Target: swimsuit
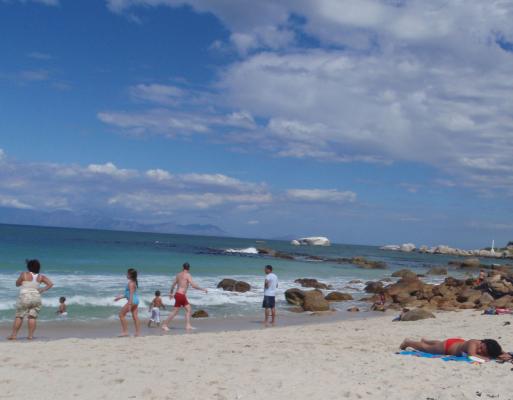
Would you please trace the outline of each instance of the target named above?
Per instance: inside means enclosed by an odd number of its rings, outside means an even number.
[[[185,294],[181,293],[177,293],[174,295],[175,303],[174,307],[178,308],[180,307],[184,307],[188,305],[189,305],[188,299],[187,298]]]
[[[153,307],[151,310],[151,316],[150,321],[160,324],[161,321],[160,316],[160,309],[157,307]]]
[[[137,287],[134,291],[133,295],[132,304],[134,305],[138,305],[139,303],[139,298],[137,294]],[[127,286],[125,290],[125,296],[128,301],[130,298],[130,291],[128,283]]]
[[[448,355],[450,354],[449,351],[451,347],[455,344],[464,343],[465,341],[464,339],[460,338],[450,338],[445,341],[444,346],[445,354]]]
[[[38,279],[38,274],[31,273],[32,277],[32,281],[23,281],[21,286],[18,299],[16,303],[16,318],[23,318],[26,316],[36,319],[41,309],[41,296],[38,290],[40,283],[37,279]]]

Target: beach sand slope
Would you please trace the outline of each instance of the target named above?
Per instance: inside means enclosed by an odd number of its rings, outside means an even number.
[[[483,316],[471,310],[457,313],[438,313],[436,319],[411,322],[392,322],[390,315],[367,319],[306,326],[262,329],[251,331],[204,333],[115,339],[67,339],[44,342],[0,342],[0,399],[211,399],[427,399],[513,399],[511,384],[513,376],[512,365],[492,362],[478,365],[397,355],[398,347],[404,336],[415,337],[442,338],[460,336],[467,338],[497,338],[506,349],[513,350],[513,329],[503,323],[511,320],[511,316]]]

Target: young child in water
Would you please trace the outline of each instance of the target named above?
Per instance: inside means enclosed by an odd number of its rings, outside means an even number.
[[[151,314],[151,317],[148,322],[148,327],[151,327],[151,323],[155,323],[159,328],[161,323],[160,314],[160,309],[165,309],[165,305],[164,305],[161,297],[161,293],[158,289],[155,293],[155,297],[150,304],[149,310]]]
[[[62,297],[59,298],[59,304],[60,302],[58,309],[56,313],[57,314],[61,317],[65,317],[68,315],[67,310],[67,305],[65,304],[66,298],[62,296]]]

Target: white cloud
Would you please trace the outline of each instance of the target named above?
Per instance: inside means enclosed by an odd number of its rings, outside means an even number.
[[[91,164],[87,167],[87,171],[96,174],[100,174],[107,175],[118,178],[125,178],[137,175],[137,172],[132,170],[122,169],[117,168],[113,163],[109,162],[104,164]]]
[[[24,70],[19,73],[19,77],[22,81],[33,82],[37,82],[46,81],[50,79],[50,75],[48,71],[46,70]]]
[[[4,161],[6,156],[5,157],[5,153],[4,150],[0,148],[0,162]]]
[[[281,157],[310,158],[333,162],[383,162],[402,161],[425,164],[436,168],[447,176],[441,178],[460,185],[508,189],[513,183],[513,114],[513,76],[513,54],[501,48],[500,41],[513,43],[513,4],[502,0],[431,1],[353,0],[262,0],[257,3],[247,0],[236,2],[197,0],[110,0],[106,2],[112,11],[120,13],[142,6],[152,7],[161,6],[177,7],[188,5],[198,12],[212,13],[229,29],[231,42],[239,49],[241,59],[226,66],[212,86],[216,93],[203,96],[205,108],[184,112],[179,107],[139,114],[103,113],[98,116],[105,122],[136,133],[155,132],[173,137],[179,132],[188,134],[214,132],[219,128],[228,128],[230,110],[243,110],[249,117],[222,136],[224,140],[238,144],[249,144]],[[299,39],[306,35],[318,41],[319,46],[302,46]]]
[[[318,203],[322,202],[335,203],[345,203],[352,202],[356,201],[357,196],[355,192],[349,191],[339,191],[335,189],[289,189],[286,193],[288,199],[293,200],[308,202],[313,202]]]
[[[24,3],[30,3],[30,2],[42,4],[48,6],[57,6],[60,4],[59,0],[18,0],[19,2]]]
[[[28,57],[33,59],[45,61],[51,60],[53,58],[50,54],[41,52],[31,52],[27,54]]]
[[[159,181],[166,181],[172,179],[172,175],[167,171],[160,169],[151,169],[146,172],[146,175],[152,179]]]
[[[177,103],[177,99],[181,98],[184,94],[183,90],[175,86],[159,84],[139,84],[130,88],[130,93],[135,99],[147,101],[163,105],[173,105]]]
[[[172,213],[179,210],[193,211],[198,210],[231,210],[240,205],[253,206],[261,206],[273,202],[273,196],[264,184],[243,181],[223,174],[205,174],[197,173],[173,174],[163,169],[152,169],[145,171],[119,168],[114,163],[92,164],[84,167],[74,164],[36,163],[22,163],[6,158],[2,150],[2,157],[5,161],[0,169],[0,206],[48,211],[64,209],[77,212],[88,211],[96,211],[129,217],[150,218],[154,216]]]
[[[33,208],[29,205],[24,203],[17,199],[13,197],[9,196],[0,195],[0,206],[2,207],[6,207],[20,209],[30,209]]]

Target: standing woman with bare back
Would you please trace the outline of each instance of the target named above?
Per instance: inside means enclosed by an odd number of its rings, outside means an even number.
[[[16,282],[16,286],[20,288],[19,296],[16,305],[16,316],[13,325],[12,334],[7,338],[10,340],[15,340],[25,317],[28,317],[28,335],[27,339],[32,340],[36,329],[36,321],[42,306],[41,298],[41,294],[52,288],[53,284],[47,277],[39,273],[41,267],[39,261],[34,259],[26,262],[28,272],[22,272]],[[42,283],[46,286],[41,288]]]

